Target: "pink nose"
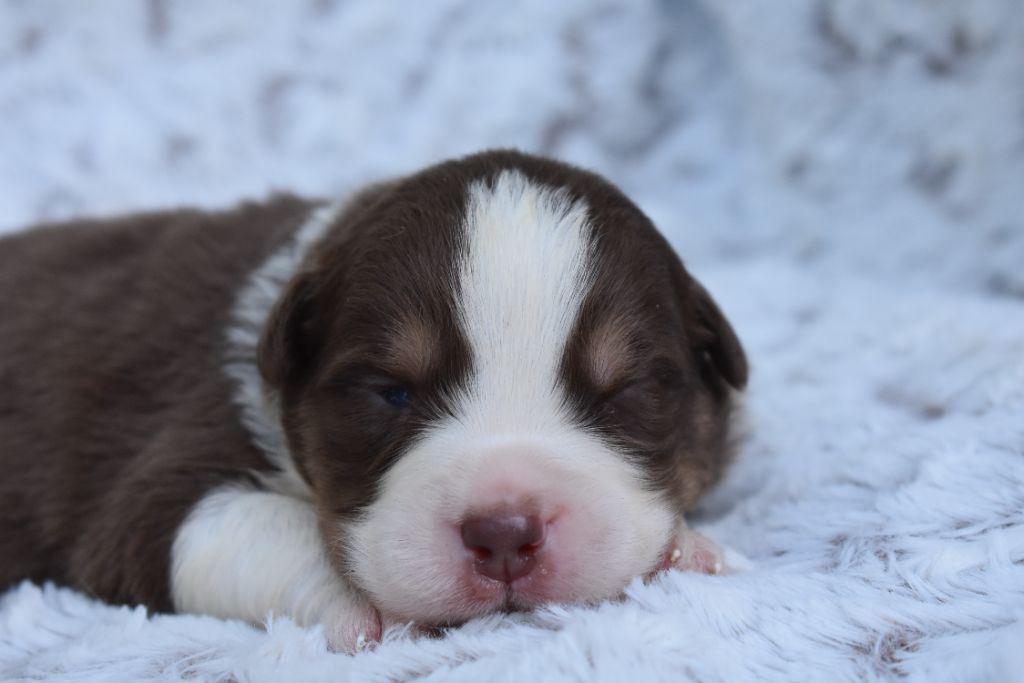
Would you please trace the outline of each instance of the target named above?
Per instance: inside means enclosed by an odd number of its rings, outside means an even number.
[[[461,534],[464,545],[475,555],[474,568],[479,574],[498,581],[509,583],[530,573],[536,564],[536,551],[544,544],[545,526],[537,515],[506,511],[502,511],[468,518],[461,524]]]

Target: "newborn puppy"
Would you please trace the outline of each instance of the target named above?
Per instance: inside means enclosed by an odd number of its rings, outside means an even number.
[[[384,623],[452,624],[497,610],[523,610],[548,602],[591,602],[619,595],[631,578],[672,566],[715,572],[723,561],[716,546],[686,529],[682,515],[721,474],[726,461],[731,401],[748,377],[745,356],[729,323],[646,217],[609,182],[570,165],[502,150],[451,161],[369,189],[338,205],[283,197],[221,213],[178,211],[33,229],[0,242],[0,587],[22,579],[58,581],[108,601],[263,622],[269,612],[324,626],[333,647],[350,651],[380,636]]]

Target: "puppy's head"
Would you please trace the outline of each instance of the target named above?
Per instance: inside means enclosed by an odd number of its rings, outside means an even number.
[[[745,356],[733,331],[705,290],[690,276],[647,218],[613,186],[592,174],[558,163],[511,152],[490,152],[437,166],[362,194],[341,216],[289,286],[272,315],[259,348],[261,372],[278,394],[291,452],[315,493],[325,537],[342,570],[387,614],[428,623],[451,623],[498,609],[526,608],[548,601],[588,601],[617,595],[631,578],[654,570],[663,557],[681,514],[722,473],[731,389],[743,388],[747,372]]]

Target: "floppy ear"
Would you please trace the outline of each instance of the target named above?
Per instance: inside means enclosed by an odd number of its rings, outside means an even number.
[[[694,340],[698,353],[704,354],[714,368],[729,385],[738,390],[745,387],[748,377],[748,363],[742,346],[733,329],[717,305],[703,286],[691,277],[689,281],[693,297],[694,309],[698,323],[694,336]]]
[[[289,282],[271,311],[259,342],[257,353],[258,367],[263,378],[271,386],[280,389],[288,382],[293,381],[305,375],[313,364],[317,353],[320,337],[317,318],[314,313],[314,301],[316,289],[315,276],[310,273],[299,273]]]

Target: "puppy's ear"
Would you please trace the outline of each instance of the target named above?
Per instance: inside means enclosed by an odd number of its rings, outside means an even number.
[[[748,377],[748,363],[742,346],[732,327],[704,287],[694,279],[690,278],[689,283],[695,315],[698,323],[692,338],[697,351],[717,372],[729,385],[738,390],[745,388]]]
[[[299,379],[307,374],[316,358],[320,334],[317,317],[314,311],[317,286],[315,274],[310,273],[299,273],[288,284],[270,314],[258,345],[257,356],[258,367],[263,378],[270,386],[281,390],[286,383]]]

